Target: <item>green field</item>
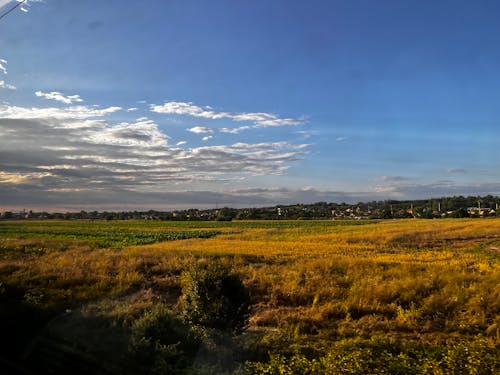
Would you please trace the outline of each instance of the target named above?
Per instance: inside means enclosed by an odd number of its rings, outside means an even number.
[[[352,374],[493,374],[499,373],[498,348],[500,337],[500,219],[457,219],[452,220],[175,222],[145,221],[0,221],[0,317],[2,332],[2,352],[0,358],[5,368],[14,373],[78,373],[119,374],[148,373]],[[205,323],[216,319],[195,321],[186,317],[186,304],[197,285],[186,286],[195,269],[209,269],[213,264],[227,270],[243,284],[249,296],[250,309],[243,330],[234,331]],[[210,288],[202,293],[210,297],[213,292]],[[210,314],[202,309],[195,314]]]
[[[76,241],[80,240],[95,244],[101,247],[105,247],[139,245],[149,244],[157,242],[181,240],[191,238],[209,238],[220,233],[220,231],[210,230],[188,230],[196,227],[182,226],[183,225],[167,228],[163,228],[160,226],[145,226],[140,223],[133,224],[129,223],[125,223],[91,222],[85,222],[29,223],[19,222],[14,224],[4,223],[0,223],[0,235],[4,238],[16,238],[20,239],[33,238],[53,238],[65,241],[71,240]]]

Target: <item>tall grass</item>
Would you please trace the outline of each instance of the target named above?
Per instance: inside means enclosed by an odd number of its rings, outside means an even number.
[[[69,308],[82,308],[119,301],[121,307],[106,318],[128,327],[145,311],[160,302],[175,312],[179,305],[181,274],[196,263],[216,261],[229,267],[239,275],[250,292],[252,308],[248,330],[241,338],[246,358],[253,361],[248,370],[294,372],[293,368],[326,369],[332,373],[352,368],[355,374],[370,368],[388,372],[390,368],[382,366],[381,357],[399,374],[415,367],[415,373],[472,373],[492,373],[499,367],[493,356],[500,339],[500,219],[413,220],[369,222],[293,222],[169,223],[129,221],[108,224],[85,222],[47,222],[29,223],[7,222],[0,224],[0,281],[4,288],[18,288],[23,303],[55,314]],[[156,236],[153,244],[137,245],[133,242],[113,243],[103,249],[90,234],[107,232],[140,237],[149,233],[177,232],[218,234],[168,241]],[[149,296],[148,303],[131,298],[138,293]],[[73,238],[68,234],[80,231],[84,234]]]

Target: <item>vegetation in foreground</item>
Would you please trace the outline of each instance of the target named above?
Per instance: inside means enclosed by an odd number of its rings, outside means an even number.
[[[104,374],[143,373],[358,374],[381,373],[404,374],[493,374],[499,372],[498,347],[500,336],[500,219],[414,220],[367,222],[340,221],[195,223],[129,221],[125,222],[0,222],[0,281],[1,367],[10,372],[65,373],[71,366],[72,372]]]

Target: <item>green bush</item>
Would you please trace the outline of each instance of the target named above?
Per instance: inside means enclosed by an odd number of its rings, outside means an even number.
[[[499,373],[500,369],[500,360],[498,356],[498,352],[485,338],[478,338],[471,342],[460,342],[449,347],[444,357],[443,361],[446,369],[446,373],[453,374],[487,375],[492,374]]]
[[[253,362],[247,362],[246,366],[247,374],[253,375],[262,374],[279,375],[326,374],[337,375],[350,374],[363,375],[367,374],[434,375],[454,374],[459,375],[491,375],[499,373],[499,361],[496,348],[492,343],[485,339],[479,337],[467,342],[459,342],[451,344],[448,348],[444,347],[403,347],[397,348],[392,344],[380,342],[365,343],[361,342],[347,345],[339,344],[334,345],[324,356],[310,359],[301,353],[297,353],[290,356],[278,355],[271,355],[269,363]]]
[[[206,264],[194,266],[182,275],[181,282],[183,294],[181,304],[184,321],[190,324],[210,328],[240,332],[244,329],[247,323],[249,314],[249,294],[239,277],[231,272],[229,267],[221,264]]]
[[[143,366],[147,366],[150,373],[176,373],[190,365],[198,352],[201,342],[200,335],[194,330],[187,326],[171,311],[163,304],[160,303],[154,306],[151,310],[146,312],[132,324],[131,346],[130,348],[136,359]]]

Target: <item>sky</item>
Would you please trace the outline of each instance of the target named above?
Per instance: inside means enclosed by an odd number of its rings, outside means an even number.
[[[437,198],[443,196],[500,194],[500,43],[500,2],[493,0],[333,0],[329,1],[259,0],[250,1],[220,0],[76,1],[64,0],[27,0],[0,20],[0,210],[124,210],[262,206],[323,201],[351,203],[372,200]],[[0,15],[16,5],[16,1],[0,0]]]

